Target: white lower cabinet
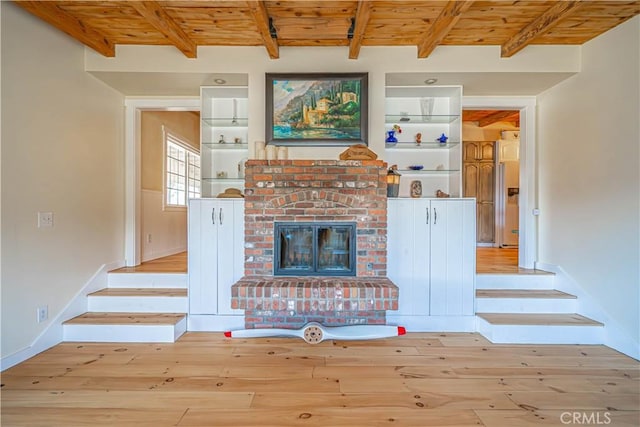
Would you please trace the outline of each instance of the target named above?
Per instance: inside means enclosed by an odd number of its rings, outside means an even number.
[[[194,315],[203,314],[234,314],[243,312],[231,309],[231,286],[244,275],[244,201],[227,199],[193,199],[189,201],[188,232],[189,313]]]
[[[466,316],[474,315],[475,270],[476,266],[475,251],[476,243],[475,218],[475,199],[410,199],[388,199],[388,229],[387,242],[388,276],[399,288],[399,306],[398,315],[425,316]]]

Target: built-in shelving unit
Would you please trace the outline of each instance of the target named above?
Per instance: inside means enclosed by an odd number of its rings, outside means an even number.
[[[248,86],[208,86],[201,88],[201,153],[202,197],[213,197],[232,187],[244,190],[244,161],[248,156]]]
[[[385,160],[391,165],[396,164],[401,175],[400,197],[409,197],[411,181],[421,180],[424,197],[435,197],[435,193],[440,190],[454,197],[460,197],[462,192],[461,179],[461,122],[462,86],[386,86],[385,91],[385,131],[393,130],[395,124],[401,128],[401,132],[395,132],[396,143],[385,143]],[[444,134],[448,139],[442,144],[438,139]],[[415,141],[418,133],[422,134],[420,145]],[[422,165],[422,170],[414,170],[409,167]]]

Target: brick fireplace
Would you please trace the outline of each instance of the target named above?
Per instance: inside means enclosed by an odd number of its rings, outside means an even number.
[[[232,287],[232,308],[245,309],[245,328],[273,327],[297,329],[312,320],[329,326],[356,324],[385,324],[385,310],[397,310],[398,288],[386,277],[387,261],[386,245],[387,221],[386,163],[378,160],[249,160],[246,164],[245,181],[245,276]],[[355,277],[300,276],[274,276],[274,228],[277,223],[351,222],[355,224]]]

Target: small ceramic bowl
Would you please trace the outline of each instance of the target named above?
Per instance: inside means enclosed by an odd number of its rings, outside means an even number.
[[[408,167],[410,168],[408,169],[415,170],[421,170],[425,167],[422,165],[412,165]]]

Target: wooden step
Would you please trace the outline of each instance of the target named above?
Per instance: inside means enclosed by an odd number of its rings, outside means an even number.
[[[476,292],[476,298],[506,298],[510,299],[517,298],[555,299],[576,299],[576,296],[567,293],[552,289],[478,289]]]
[[[89,294],[89,296],[108,297],[187,297],[187,289],[185,288],[106,288]]]
[[[556,313],[477,313],[477,315],[491,324],[498,325],[542,325],[587,326],[604,326],[601,323],[575,313],[566,314]]]
[[[162,313],[102,312],[87,312],[63,323],[63,335],[65,341],[110,342],[173,342],[186,331],[186,313]]]
[[[168,324],[175,324],[185,317],[186,313],[123,313],[101,312],[87,312],[64,322],[63,324],[89,325],[145,325]]]
[[[477,331],[494,343],[535,344],[602,344],[604,340],[604,324],[575,313],[477,313]]]

